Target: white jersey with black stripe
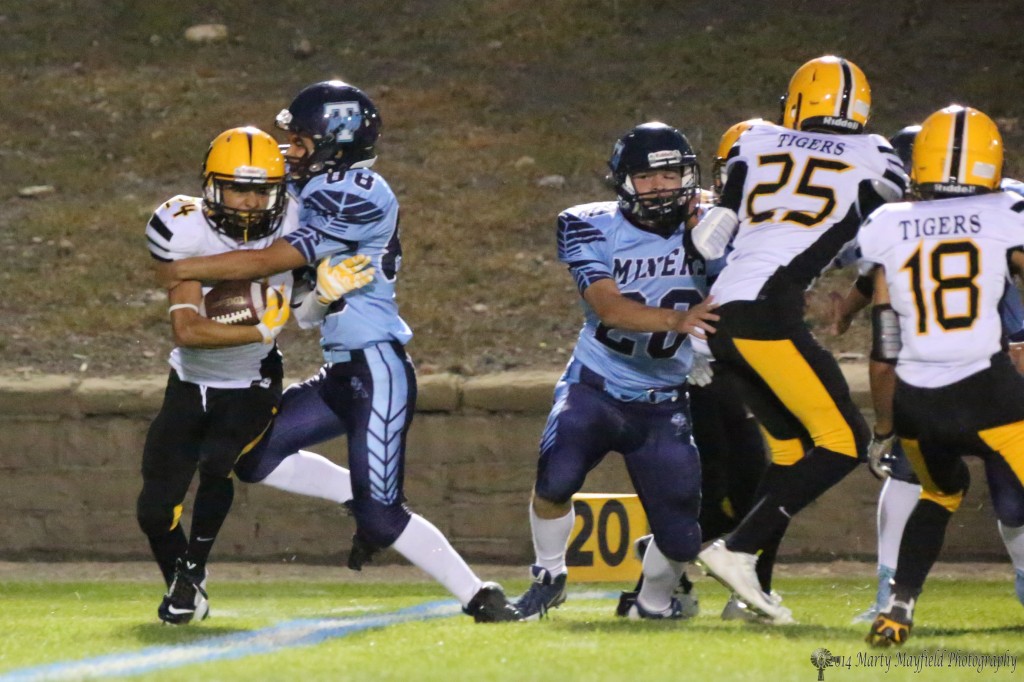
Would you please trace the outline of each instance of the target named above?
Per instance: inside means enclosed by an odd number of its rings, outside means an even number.
[[[771,124],[758,124],[745,131],[729,154],[727,165],[728,179],[723,194],[723,204],[737,212],[739,227],[725,268],[710,291],[719,303],[755,299],[768,279],[782,267],[794,281],[808,287],[847,242],[852,240],[863,217],[859,204],[865,183],[882,183],[888,195],[902,197],[908,182],[898,157],[884,138],[877,135],[843,135],[797,131]]]
[[[902,346],[895,370],[901,379],[915,386],[927,388],[945,386],[989,367],[991,357],[1000,351],[1003,331],[999,305],[1006,289],[1009,250],[1024,246],[1024,198],[1012,192],[997,192],[978,196],[892,204],[880,208],[868,218],[857,237],[863,259],[884,267],[891,305],[899,317]]]
[[[203,214],[201,198],[178,195],[160,205],[147,224],[146,235],[148,248],[153,258],[163,262],[193,257],[215,255],[232,251],[267,248],[276,238],[294,230],[297,225],[297,213],[292,201],[288,202],[284,218],[276,231],[269,236],[242,244],[213,229]],[[176,347],[170,352],[169,363],[183,381],[219,388],[241,388],[261,379],[261,364],[275,348],[262,343],[254,343],[245,345],[219,348]],[[266,278],[270,286],[286,286],[285,296],[291,297],[292,273],[283,273]],[[203,282],[203,295],[207,293],[215,282]]]

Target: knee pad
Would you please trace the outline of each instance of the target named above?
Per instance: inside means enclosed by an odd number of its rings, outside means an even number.
[[[993,504],[998,520],[1003,526],[1011,528],[1019,528],[1024,526],[1024,498],[1016,495],[993,495]]]
[[[536,482],[535,489],[536,495],[544,500],[557,505],[563,505],[569,502],[574,494],[578,491],[579,487],[572,483],[568,483],[564,481],[552,481],[550,477],[544,477]]]
[[[662,532],[654,530],[654,537],[658,547],[667,558],[678,562],[685,562],[693,560],[700,553],[701,543],[701,528],[695,519],[672,522],[671,527]]]
[[[929,500],[941,506],[951,513],[955,512],[960,506],[969,488],[970,482],[970,474],[966,465],[960,460],[957,467],[949,476],[945,476],[941,482],[934,481],[940,487],[934,488],[922,487],[921,500]]]
[[[197,469],[200,475],[218,478],[229,478],[235,465],[235,456],[220,456],[218,457],[205,457],[200,459]]]
[[[139,496],[137,503],[136,517],[140,528],[144,534],[150,537],[157,537],[167,534],[178,524],[179,516],[175,510],[175,505],[163,504],[144,495]]]
[[[383,548],[391,546],[405,529],[411,517],[411,513],[402,502],[386,505],[371,499],[353,499],[350,506],[357,524],[357,533],[364,542],[374,547]]]
[[[263,461],[258,457],[254,457],[252,452],[250,452],[240,458],[235,464],[233,470],[239,481],[252,484],[261,482],[272,471],[274,467],[270,466],[263,466]]]

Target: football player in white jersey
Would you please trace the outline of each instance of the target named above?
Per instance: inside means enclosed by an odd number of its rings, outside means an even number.
[[[720,257],[731,242],[727,265],[712,286],[711,295],[720,305],[718,331],[706,342],[717,363],[729,367],[741,387],[741,395],[765,431],[773,459],[763,479],[758,503],[727,538],[715,541],[698,558],[706,571],[740,596],[747,606],[779,623],[792,621],[791,612],[761,588],[755,569],[758,554],[780,544],[791,517],[852,471],[865,454],[870,433],[835,360],[815,339],[804,323],[804,292],[847,242],[853,239],[861,222],[876,206],[903,196],[907,180],[899,160],[884,137],[863,134],[870,110],[870,89],[862,70],[846,59],[827,55],[802,65],[791,79],[783,107],[782,125],[753,125],[730,151],[721,202],[693,229],[693,242],[706,258]]]
[[[853,623],[871,623],[887,605],[891,592],[891,582],[895,574],[900,544],[907,521],[919,498],[921,485],[892,428],[891,422],[880,427],[876,424],[875,433],[892,433],[889,438],[873,439],[868,452],[868,463],[873,475],[884,480],[877,503],[877,587],[875,601],[869,608],[854,617]],[[853,316],[871,303],[874,284],[874,265],[860,260],[860,248],[854,243],[847,256],[849,262],[859,261],[859,275],[846,298],[833,294],[832,333],[843,334],[849,327]],[[1015,283],[1009,280],[999,307],[1003,331],[1012,350],[1018,341],[1024,341],[1024,304]],[[907,125],[889,138],[907,173],[911,173],[913,145],[921,125]],[[1018,571],[1016,577],[1016,591],[1019,600],[1024,604],[1024,572]],[[1004,177],[999,188],[1020,192],[1020,182]]]
[[[242,462],[236,471],[242,480],[259,481],[299,449],[346,434],[352,498],[348,503],[357,523],[349,566],[359,568],[375,550],[390,547],[443,584],[461,603],[465,612],[479,622],[518,620],[519,615],[496,583],[482,582],[434,525],[406,507],[403,489],[406,439],[415,407],[417,375],[404,347],[413,334],[398,312],[395,289],[402,256],[398,201],[384,177],[372,169],[382,120],[377,106],[361,89],[335,79],[306,86],[278,116],[275,123],[288,134],[288,176],[301,204],[298,228],[258,250],[174,261],[164,266],[160,276],[169,283],[184,279],[243,279],[290,271],[328,258],[337,265],[359,253],[373,260],[370,284],[330,302],[320,325],[324,364],[317,375],[283,393],[280,413],[268,435],[254,449],[255,458]]]
[[[705,264],[684,250],[683,234],[687,220],[696,209],[700,183],[698,162],[686,138],[676,129],[657,121],[636,126],[616,142],[608,165],[619,199],[570,207],[558,216],[558,258],[568,266],[580,292],[585,320],[569,364],[555,391],[554,404],[541,440],[537,474],[529,514],[536,559],[531,569],[532,585],[516,604],[525,618],[538,619],[565,600],[566,548],[575,520],[571,497],[582,488],[586,475],[611,451],[621,452],[654,534],[643,558],[644,581],[638,595],[620,604],[619,615],[636,618],[675,619],[696,615],[672,595],[686,563],[699,552],[700,464],[692,439],[685,380],[693,362],[687,334],[699,327],[711,333],[716,317],[706,299]]]
[[[942,546],[949,519],[961,503],[970,481],[963,455],[982,456],[1001,533],[1017,571],[1024,570],[1024,382],[1004,350],[999,303],[1004,294],[1008,271],[1024,272],[1024,200],[1015,193],[998,191],[1003,159],[1002,139],[993,121],[979,110],[953,105],[932,114],[923,123],[914,145],[911,180],[918,201],[887,205],[871,215],[857,238],[863,259],[876,264],[873,299],[873,358],[879,372],[887,372],[889,380],[872,381],[872,392],[879,417],[891,421],[923,488],[904,529],[889,603],[873,622],[866,641],[875,646],[902,645],[910,634],[917,599]]]
[[[142,462],[143,487],[137,502],[137,517],[169,589],[157,612],[164,622],[178,624],[202,619],[209,613],[205,584],[207,558],[233,500],[232,467],[262,438],[276,412],[281,393],[282,361],[275,339],[289,316],[291,274],[271,277],[267,308],[257,326],[226,325],[200,315],[203,295],[211,287],[198,281],[187,281],[169,290],[170,318],[175,345],[169,359],[171,369],[163,404],[148,432]],[[285,165],[274,138],[257,128],[244,127],[225,130],[210,144],[204,164],[203,197],[176,196],[159,206],[147,224],[146,234],[150,255],[160,263],[190,257],[261,248],[295,227],[294,211],[289,212],[285,186]],[[342,468],[311,452],[294,458],[308,480],[325,481],[349,478]],[[197,469],[200,481],[195,495],[189,539],[179,523],[183,501]],[[292,491],[331,498],[328,492],[316,487],[284,486]],[[275,476],[264,481],[277,488]]]

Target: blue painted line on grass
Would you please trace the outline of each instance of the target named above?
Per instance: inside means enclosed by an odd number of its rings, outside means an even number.
[[[117,677],[132,675],[221,660],[228,660],[290,648],[315,645],[327,640],[341,637],[371,629],[407,622],[449,617],[462,611],[457,603],[446,600],[426,603],[382,615],[343,619],[296,620],[255,631],[210,638],[188,644],[152,647],[135,652],[107,655],[76,661],[59,663],[14,670],[0,676],[0,682],[28,682]]]
[[[133,652],[106,655],[74,661],[56,663],[14,670],[0,676],[0,682],[35,682],[120,677],[222,660],[230,660],[292,648],[308,646],[372,629],[408,622],[423,621],[451,616],[462,612],[459,604],[450,600],[425,603],[385,614],[341,619],[310,619],[289,621],[259,630],[209,638],[186,644],[151,647]],[[615,597],[618,593],[601,591],[571,592],[575,599],[589,599]]]

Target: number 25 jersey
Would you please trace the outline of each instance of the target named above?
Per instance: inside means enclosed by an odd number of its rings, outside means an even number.
[[[899,318],[902,345],[895,370],[900,378],[911,385],[926,388],[945,386],[991,366],[990,358],[1001,350],[1002,328],[999,303],[1005,292],[1009,251],[1024,245],[1024,202],[1018,194],[1000,192],[970,197],[892,204],[877,209],[864,224],[858,237],[863,260],[883,266],[892,306]]]
[[[740,223],[724,270],[710,291],[718,303],[756,299],[767,280],[782,267],[790,281],[807,288],[845,244],[853,239],[864,216],[880,201],[879,194],[902,197],[908,182],[899,159],[885,139],[876,135],[842,135],[797,131],[771,124],[758,124],[744,132],[729,153],[727,164],[728,177],[720,204],[735,211]],[[875,202],[865,211],[860,204],[867,197]],[[880,194],[872,184],[884,185]]]

